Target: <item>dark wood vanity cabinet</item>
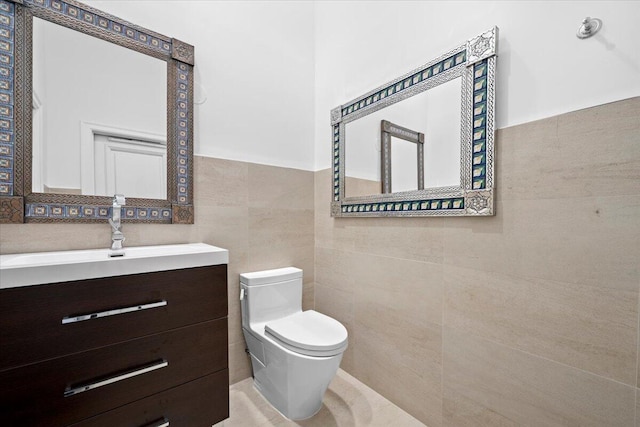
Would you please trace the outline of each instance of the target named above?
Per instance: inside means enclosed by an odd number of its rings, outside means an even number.
[[[167,426],[208,427],[228,417],[227,292],[227,265],[219,265],[61,283],[0,289],[0,426]]]

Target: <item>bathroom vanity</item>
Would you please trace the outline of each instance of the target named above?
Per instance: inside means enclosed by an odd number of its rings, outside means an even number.
[[[128,253],[122,258],[108,258],[106,250],[55,252],[43,254],[2,255],[0,259],[0,425],[45,426],[210,426],[228,417],[227,298],[228,251],[203,244],[127,248]]]

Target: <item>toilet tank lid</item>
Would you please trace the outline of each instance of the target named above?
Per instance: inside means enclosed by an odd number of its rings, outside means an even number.
[[[301,269],[293,267],[282,268],[240,274],[240,282],[248,286],[269,284],[281,282],[295,279],[302,278],[303,272]]]

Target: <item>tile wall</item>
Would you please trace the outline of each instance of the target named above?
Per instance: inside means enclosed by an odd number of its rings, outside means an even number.
[[[496,142],[496,216],[480,218],[331,218],[329,214],[331,187],[330,170],[316,172],[315,264],[315,308],[344,322],[350,332],[350,344],[341,367],[431,427],[444,426],[635,426],[638,391],[638,304],[640,285],[640,97],[499,130]]]
[[[314,172],[195,156],[195,225],[171,225],[123,224],[123,231],[126,237],[125,246],[132,246],[194,242],[203,242],[228,249],[230,254],[228,277],[229,311],[229,350],[230,382],[234,383],[252,375],[241,331],[239,299],[239,273],[294,265],[304,270],[304,308],[313,308],[314,258],[314,200],[313,196]],[[110,227],[106,224],[38,224],[0,225],[0,253],[12,253],[109,247],[110,243]]]

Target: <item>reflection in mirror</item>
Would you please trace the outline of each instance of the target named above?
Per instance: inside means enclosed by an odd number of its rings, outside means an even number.
[[[389,193],[403,191],[412,191],[424,189],[424,133],[411,130],[382,119],[381,124],[381,156],[382,168],[381,172],[383,193]],[[415,154],[415,168],[406,167],[411,163],[412,150]],[[392,160],[396,158],[396,168],[392,168]],[[407,142],[415,145],[415,149],[409,146]]]
[[[461,115],[461,76],[344,125],[347,143],[345,149],[345,189],[346,197],[367,196],[382,193],[382,145],[380,127],[381,120],[385,120],[424,134],[424,151],[423,172],[425,189],[460,185],[461,147],[460,143]],[[419,189],[416,166],[416,144],[392,137],[391,150],[391,192],[415,191]]]
[[[417,162],[418,163],[420,154],[421,154],[424,160],[424,152],[418,154],[416,148],[416,144],[397,137],[390,137],[391,166],[389,180],[383,179],[383,193],[389,193],[407,191],[413,191],[425,188],[420,186],[420,179],[424,177],[424,167],[421,167],[422,172],[419,177]],[[380,173],[384,177],[384,171]],[[384,158],[382,162],[384,166]],[[388,185],[388,189],[384,188]]]
[[[132,197],[162,199],[167,199],[167,165],[166,142],[167,116],[167,62],[39,18],[33,18],[33,160],[32,191],[38,193],[58,193],[108,196],[119,193]]]

